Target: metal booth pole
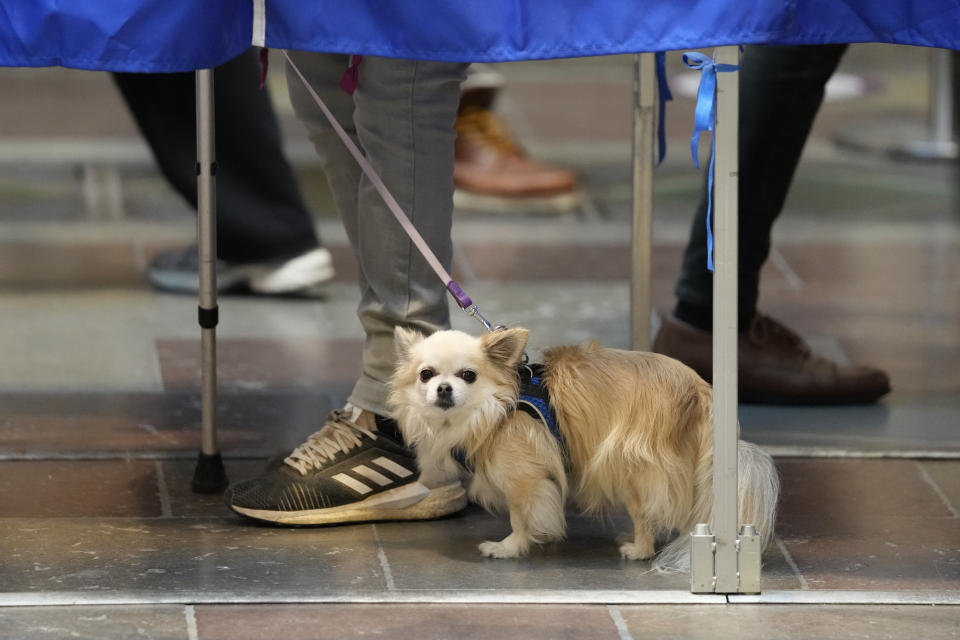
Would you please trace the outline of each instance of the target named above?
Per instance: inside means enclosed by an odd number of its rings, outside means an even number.
[[[713,319],[714,475],[714,489],[713,526],[716,539],[716,592],[738,592],[736,543],[737,531],[737,388],[738,212],[738,135],[739,77],[737,72],[717,74],[717,99],[714,214],[715,244],[715,258]],[[719,47],[716,55],[718,63],[739,65],[739,51],[737,47]]]
[[[698,593],[757,593],[760,589],[760,566],[759,541],[752,528],[752,523],[745,523],[744,532],[738,531],[737,487],[738,447],[737,329],[738,273],[738,136],[739,80],[738,72],[717,73],[717,101],[715,137],[713,217],[715,242],[713,288],[713,382],[714,420],[713,523],[698,524],[691,538],[691,591]],[[716,63],[739,65],[739,47],[725,46],[716,49]]]
[[[655,122],[656,114],[655,100],[656,86],[655,53],[643,53],[635,55],[633,88],[634,94],[632,141],[633,184],[632,211],[632,262],[630,307],[631,311],[631,349],[641,351],[649,351],[651,344],[652,217],[652,184]]]
[[[931,139],[935,157],[943,159],[957,159],[960,154],[958,147],[960,140],[957,136],[957,124],[954,111],[957,107],[954,103],[956,94],[953,65],[956,59],[956,52],[949,50],[937,49],[932,52],[933,59],[931,64],[930,115]]]
[[[930,62],[928,69],[929,95],[927,120],[921,124],[914,118],[884,118],[861,123],[857,126],[846,127],[835,135],[834,139],[837,144],[861,151],[879,152],[897,158],[939,161],[954,161],[960,158],[960,142],[955,104],[957,92],[954,67],[960,54],[953,50],[939,49],[929,49]]]
[[[214,91],[214,74],[212,69],[196,70],[196,94],[198,205],[199,300],[198,319],[201,330],[201,447],[192,483],[193,491],[199,493],[216,493],[227,487],[227,479],[217,440],[216,425],[217,382],[216,371],[216,326],[218,322],[218,313],[216,289],[216,223]]]
[[[953,103],[954,97],[952,67],[954,52],[946,49],[931,49],[929,71],[929,99],[928,118],[925,130],[911,139],[903,140],[890,146],[889,151],[894,154],[911,158],[934,160],[956,160],[958,156],[958,143]]]

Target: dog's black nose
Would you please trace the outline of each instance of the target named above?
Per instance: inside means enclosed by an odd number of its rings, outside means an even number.
[[[436,393],[436,406],[444,410],[446,410],[454,407],[455,403],[453,396],[453,387],[448,383],[441,383],[437,386]]]

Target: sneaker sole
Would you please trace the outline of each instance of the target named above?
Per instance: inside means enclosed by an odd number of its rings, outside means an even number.
[[[467,496],[460,481],[441,487],[430,489],[417,481],[370,497],[362,501],[332,508],[298,511],[276,511],[252,509],[231,505],[231,509],[237,513],[254,519],[288,525],[319,525],[356,522],[394,520],[427,520],[446,516],[461,510],[467,505]]]

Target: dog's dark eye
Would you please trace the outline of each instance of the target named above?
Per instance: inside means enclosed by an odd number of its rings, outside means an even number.
[[[421,382],[426,382],[432,378],[436,374],[433,370],[429,368],[421,370],[419,375]]]
[[[473,370],[466,369],[459,372],[458,376],[466,382],[466,383],[471,384],[475,382],[477,378],[477,374]]]

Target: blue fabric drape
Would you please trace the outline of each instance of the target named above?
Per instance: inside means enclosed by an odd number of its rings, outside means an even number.
[[[0,5],[0,66],[63,66],[83,69],[140,72],[176,72],[216,66],[238,55],[249,48],[251,39],[252,7],[250,0],[1,0]]]
[[[955,0],[549,0],[356,0],[348,2],[289,0],[266,0],[266,44],[273,47],[456,61],[495,61],[663,51],[736,44],[812,44],[872,41],[960,48],[960,4]]]
[[[266,0],[266,43],[269,47],[453,61],[497,61],[691,49],[726,44],[809,44],[868,41],[960,48],[960,1],[952,0],[519,0]],[[0,66],[64,66],[89,69],[168,72],[213,66],[239,54],[253,42],[253,0],[1,0],[0,5]]]

